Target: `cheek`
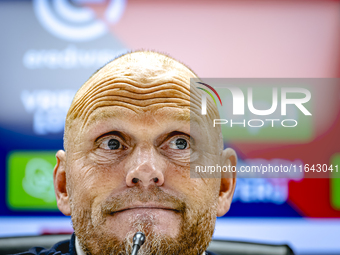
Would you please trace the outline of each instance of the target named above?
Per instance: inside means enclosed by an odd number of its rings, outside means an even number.
[[[95,207],[99,204],[111,194],[115,187],[119,187],[124,179],[121,171],[116,171],[114,165],[104,165],[95,163],[85,159],[81,160],[79,158],[73,165],[71,170],[72,172],[72,198],[76,199],[81,206],[86,207]],[[117,165],[117,169],[121,166]]]
[[[220,179],[208,178],[190,178],[190,167],[181,167],[172,165],[168,167],[165,178],[167,185],[171,187],[175,191],[179,193],[184,196],[186,200],[188,205],[192,208],[204,208],[217,202],[219,192],[219,188],[218,184]]]

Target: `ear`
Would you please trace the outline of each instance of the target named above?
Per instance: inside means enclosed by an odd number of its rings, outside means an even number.
[[[66,155],[64,151],[63,150],[59,150],[56,155],[57,163],[54,169],[53,176],[54,182],[54,186],[57,202],[58,207],[61,212],[65,215],[69,216],[71,214],[70,211],[69,197],[67,192],[66,185],[66,174],[65,170],[66,160]]]
[[[226,148],[222,153],[222,161],[224,166],[228,166],[228,171],[226,172],[222,172],[220,190],[218,202],[218,205],[217,216],[222,216],[228,212],[229,211],[235,189],[236,183],[236,170],[237,158],[236,153],[233,149],[229,148]],[[234,168],[234,172],[232,171],[232,167]]]

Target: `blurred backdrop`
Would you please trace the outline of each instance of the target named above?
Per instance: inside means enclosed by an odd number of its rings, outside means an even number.
[[[72,232],[70,218],[62,215],[57,208],[54,193],[52,176],[56,151],[63,148],[63,131],[66,112],[77,89],[99,68],[116,56],[131,50],[146,49],[167,53],[191,67],[200,77],[241,78],[340,78],[340,1],[276,1],[272,0],[246,1],[199,0],[195,1],[165,0],[160,1],[144,0],[45,0],[17,1],[0,1],[0,24],[1,30],[0,69],[0,236],[29,235]],[[234,200],[229,213],[218,219],[214,238],[269,243],[287,243],[299,254],[340,254],[340,179],[332,178],[291,180],[287,179],[253,179],[238,179]],[[315,117],[308,130],[308,139],[285,140],[275,139],[229,139],[227,144],[238,152],[240,165],[259,160],[279,164],[286,161],[314,164],[340,164],[340,86],[313,87]]]

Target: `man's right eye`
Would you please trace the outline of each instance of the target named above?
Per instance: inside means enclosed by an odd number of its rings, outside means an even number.
[[[107,138],[101,141],[103,142],[100,143],[100,147],[103,149],[110,150],[117,150],[121,148],[122,146],[120,142],[116,139],[112,138]]]

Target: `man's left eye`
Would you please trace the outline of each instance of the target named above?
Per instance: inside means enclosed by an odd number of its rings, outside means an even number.
[[[186,139],[182,138],[177,138],[170,141],[170,146],[168,146],[172,149],[177,149],[181,150],[188,149],[189,145]]]

